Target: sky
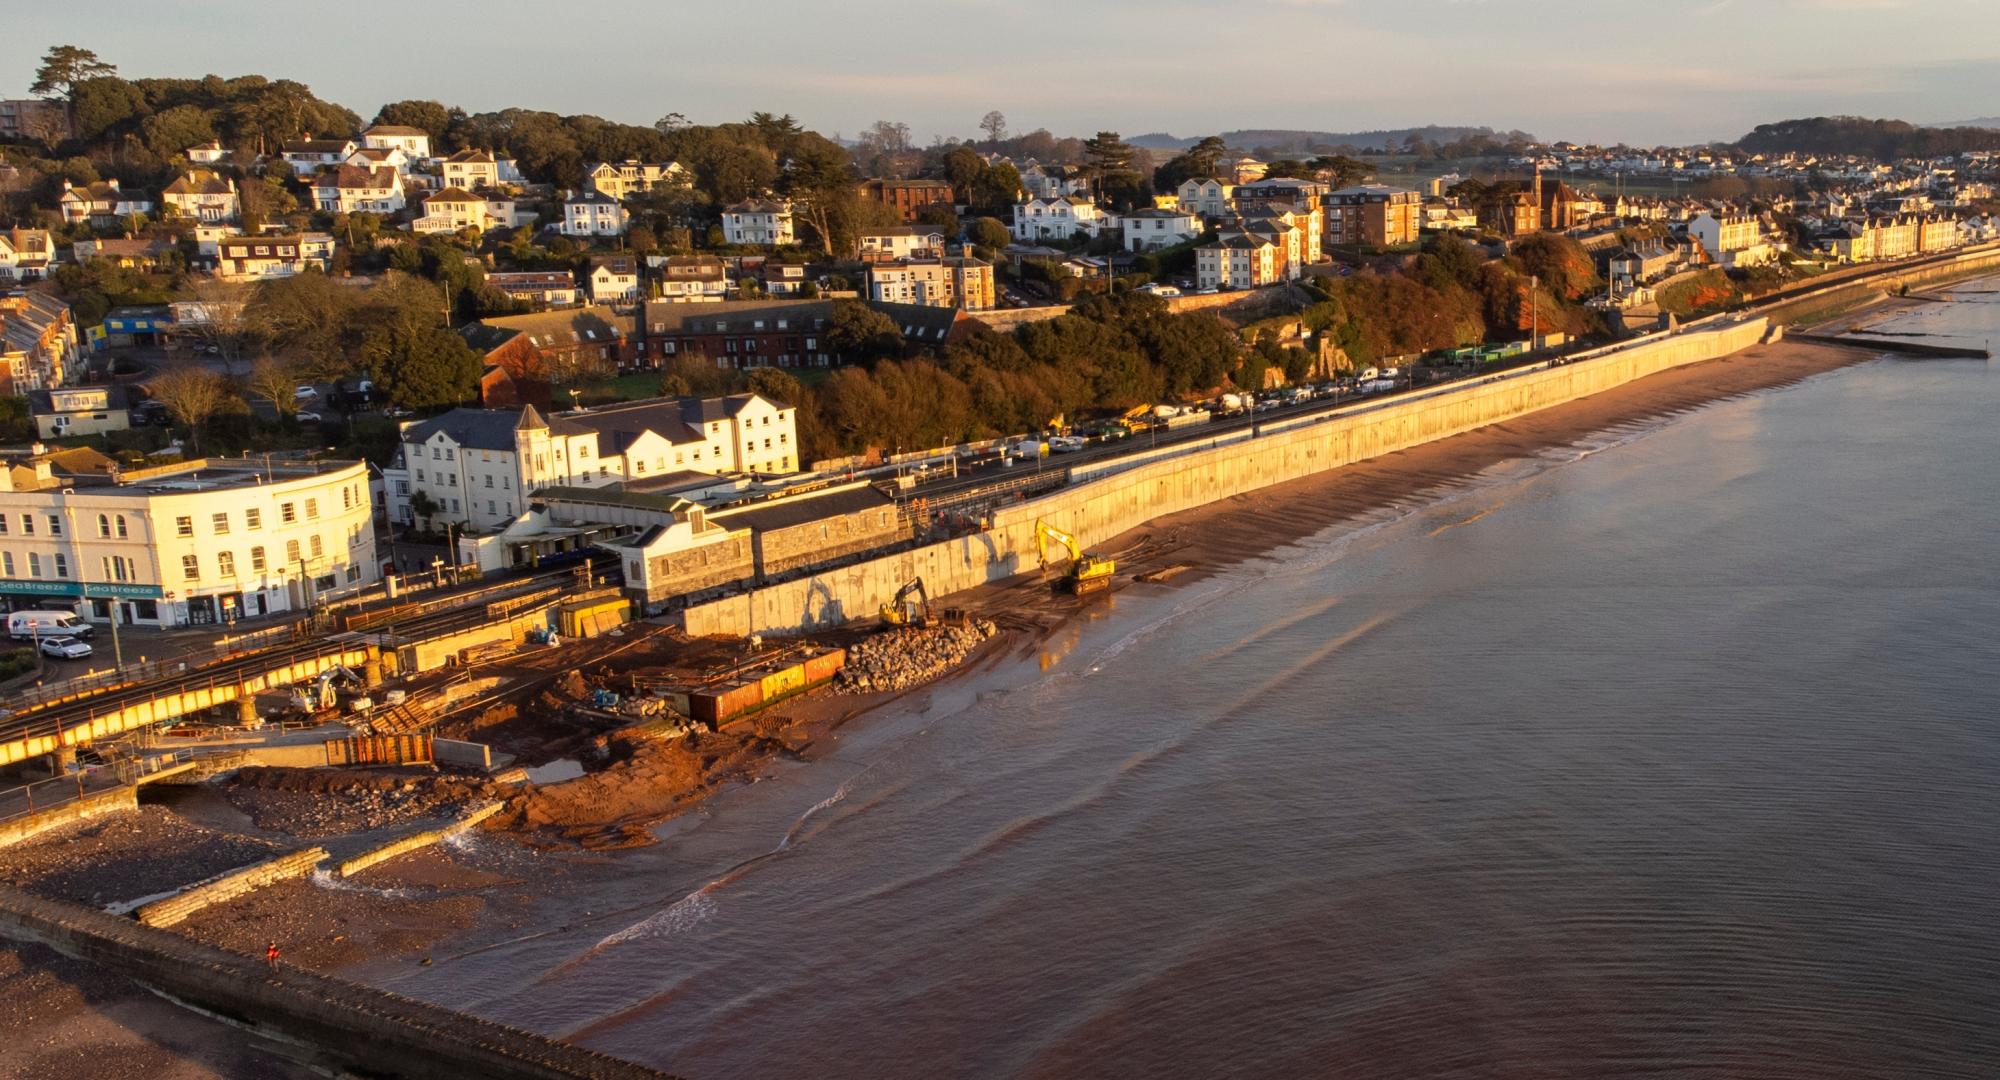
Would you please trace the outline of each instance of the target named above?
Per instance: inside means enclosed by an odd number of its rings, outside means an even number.
[[[793,114],[810,129],[851,137],[877,119],[908,123],[921,144],[938,135],[972,137],[987,110],[1000,109],[1014,131],[1207,134],[1244,127],[1349,131],[1441,124],[1527,130],[1543,138],[1648,145],[1735,139],[1762,121],[1843,113],[1934,123],[2000,115],[2000,0],[1009,0],[933,0],[925,4],[871,0],[598,0],[573,6],[540,0],[485,0],[473,5],[347,0],[331,18],[268,0],[99,0],[80,21],[63,4],[11,4],[0,39],[0,97],[24,96],[43,50],[60,42],[92,49],[127,77],[258,74],[295,79],[368,119],[384,101],[429,98],[477,112],[517,106],[645,124],[673,111],[701,124],[741,119],[756,110]]]

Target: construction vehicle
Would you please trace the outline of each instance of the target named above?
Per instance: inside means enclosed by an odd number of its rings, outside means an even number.
[[[294,686],[290,693],[290,706],[298,712],[311,716],[335,710],[338,704],[338,687],[345,687],[350,689],[360,686],[362,681],[356,673],[342,665],[336,665],[311,680]]]
[[[1051,540],[1065,549],[1072,560],[1058,583],[1061,588],[1077,595],[1083,595],[1107,588],[1115,571],[1115,561],[1108,556],[1083,551],[1078,541],[1070,534],[1038,520],[1036,524],[1036,537],[1041,564],[1045,571],[1049,563],[1048,546]]]
[[[1154,407],[1150,405],[1138,405],[1129,409],[1114,422],[1131,434],[1152,429],[1154,421]]]
[[[889,603],[883,605],[879,611],[884,628],[893,628],[913,625],[921,627],[929,626],[932,621],[931,605],[927,590],[921,577],[917,577],[902,586]],[[914,596],[915,604],[910,603]]]

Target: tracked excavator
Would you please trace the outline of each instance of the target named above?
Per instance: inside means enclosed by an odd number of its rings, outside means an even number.
[[[1061,588],[1077,595],[1083,595],[1107,588],[1115,571],[1115,561],[1108,556],[1083,551],[1078,541],[1070,534],[1038,520],[1036,524],[1036,536],[1041,563],[1045,571],[1049,564],[1049,545],[1052,541],[1065,549],[1070,557],[1070,563],[1057,583]]]
[[[921,577],[917,577],[902,586],[889,603],[883,605],[880,610],[881,621],[885,629],[913,625],[928,626],[932,619],[931,605],[927,590]],[[913,596],[916,604],[910,604]]]

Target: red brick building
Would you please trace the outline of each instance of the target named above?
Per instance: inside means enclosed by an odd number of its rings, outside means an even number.
[[[940,180],[894,180],[872,179],[862,183],[859,190],[862,197],[894,207],[905,222],[914,222],[924,207],[932,205],[953,206],[953,192],[950,184]]]

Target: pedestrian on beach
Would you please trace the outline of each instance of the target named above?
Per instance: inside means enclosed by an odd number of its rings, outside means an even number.
[[[271,970],[275,971],[277,966],[280,955],[279,947],[275,941],[271,941],[267,947],[266,954],[267,964]]]

